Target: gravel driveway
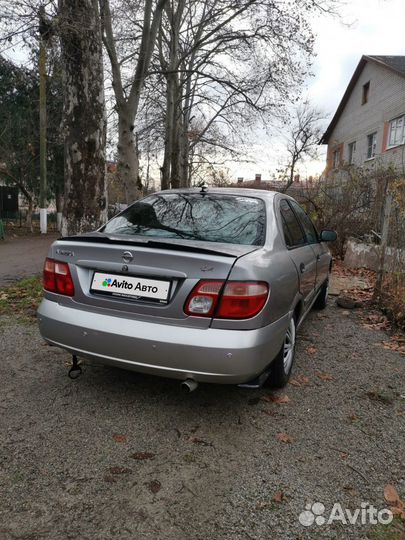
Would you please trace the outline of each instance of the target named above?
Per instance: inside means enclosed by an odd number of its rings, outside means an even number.
[[[269,400],[269,390],[249,391],[235,387],[202,385],[191,395],[182,395],[178,382],[97,366],[86,366],[84,375],[75,382],[67,379],[68,354],[43,344],[34,325],[22,325],[8,318],[0,319],[1,358],[0,431],[1,452],[0,457],[0,538],[61,539],[203,539],[400,538],[392,525],[301,525],[298,517],[308,503],[322,502],[327,516],[336,501],[349,510],[359,508],[364,501],[384,509],[384,485],[391,483],[404,494],[404,357],[380,344],[390,338],[383,331],[365,328],[360,321],[361,311],[346,312],[331,305],[323,313],[312,312],[301,329],[293,382],[284,390],[271,394],[282,404]]]
[[[47,254],[49,247],[61,234],[52,232],[45,235],[30,235],[19,237],[7,236],[7,240],[0,240],[0,287],[5,286],[22,278],[31,276],[35,274],[39,274],[42,270],[45,258]]]

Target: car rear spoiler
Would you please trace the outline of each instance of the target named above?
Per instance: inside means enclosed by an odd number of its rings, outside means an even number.
[[[132,239],[126,235],[121,237],[107,235],[100,233],[89,233],[87,234],[62,237],[57,240],[62,241],[67,241],[124,245],[131,245],[135,246],[178,251],[182,251],[200,253],[204,253],[214,255],[220,255],[228,257],[237,258],[260,248],[261,246],[251,246],[235,244],[220,244],[217,246],[212,242],[202,242],[187,240],[184,241],[171,238],[169,242],[153,240],[146,240]]]

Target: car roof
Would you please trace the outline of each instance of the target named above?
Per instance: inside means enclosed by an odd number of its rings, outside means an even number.
[[[207,186],[205,193],[225,194],[232,195],[247,196],[254,197],[269,201],[269,200],[273,200],[275,196],[280,195],[280,193],[275,191],[247,188],[219,187],[213,187]],[[171,193],[202,193],[201,188],[181,188],[177,189],[172,189],[164,190],[156,192],[156,194]],[[286,195],[287,198],[291,198],[290,197]]]

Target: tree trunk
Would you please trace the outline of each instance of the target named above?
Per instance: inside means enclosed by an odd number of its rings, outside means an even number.
[[[130,115],[120,111],[119,118],[118,162],[118,174],[124,188],[127,205],[140,197],[142,186],[139,176],[139,158],[133,124],[131,122]]]
[[[26,225],[28,229],[32,234],[33,232],[32,216],[33,212],[33,202],[32,198],[27,198],[28,205],[28,209],[26,217]]]
[[[171,174],[171,159],[173,143],[173,133],[172,126],[174,110],[174,103],[173,86],[170,77],[170,73],[166,77],[166,100],[165,123],[164,159],[161,169],[161,188],[162,190],[170,188]]]
[[[183,187],[184,183],[181,174],[181,113],[182,115],[179,81],[177,73],[173,73],[173,78],[174,100],[174,105],[172,123],[172,137],[171,160],[171,187],[176,188]]]
[[[180,170],[180,163],[181,153],[180,146],[179,111],[181,111],[181,94],[178,70],[178,64],[180,32],[182,17],[185,6],[185,0],[179,0],[175,7],[175,11],[170,3],[166,5],[165,9],[170,27],[169,36],[169,60],[161,66],[166,72],[165,76],[166,80],[166,100],[165,123],[165,142],[164,161],[161,169],[162,177],[161,181],[162,185],[162,189],[173,188],[177,188],[181,186]]]
[[[57,219],[56,222],[57,231],[61,232],[62,227],[62,223],[63,199],[63,194],[59,185],[57,185],[55,194],[56,204]]]
[[[102,47],[100,19],[96,0],[60,0],[61,18],[61,29],[60,33],[64,84],[64,113],[63,117],[65,150],[65,199],[62,223],[62,234],[66,236],[96,229],[105,222],[107,215],[107,199],[105,165],[105,153],[106,131]]]
[[[185,110],[182,116],[180,136],[181,141],[180,144],[181,149],[180,164],[180,172],[182,180],[182,187],[190,187],[189,161],[190,147],[188,134],[189,130],[189,118],[187,100],[185,100]]]
[[[146,0],[143,7],[144,18],[143,22],[141,43],[135,45],[138,49],[138,58],[130,87],[129,94],[125,93],[122,78],[123,65],[119,62],[116,45],[116,39],[114,35],[109,0],[100,0],[103,38],[112,69],[112,84],[116,100],[119,121],[118,164],[118,172],[124,187],[128,204],[139,197],[142,192],[142,186],[139,176],[139,155],[136,138],[134,140],[134,126],[138,111],[143,86],[153,53],[163,10],[167,0],[158,0],[154,6],[153,0]]]

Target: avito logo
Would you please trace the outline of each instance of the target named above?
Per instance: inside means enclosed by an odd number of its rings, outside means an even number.
[[[107,278],[102,282],[103,287],[115,287],[120,289],[135,290],[133,291],[145,292],[158,293],[158,287],[150,285],[143,285],[138,282],[135,286],[124,279],[125,280],[117,280],[116,278],[112,280],[111,278]]]

